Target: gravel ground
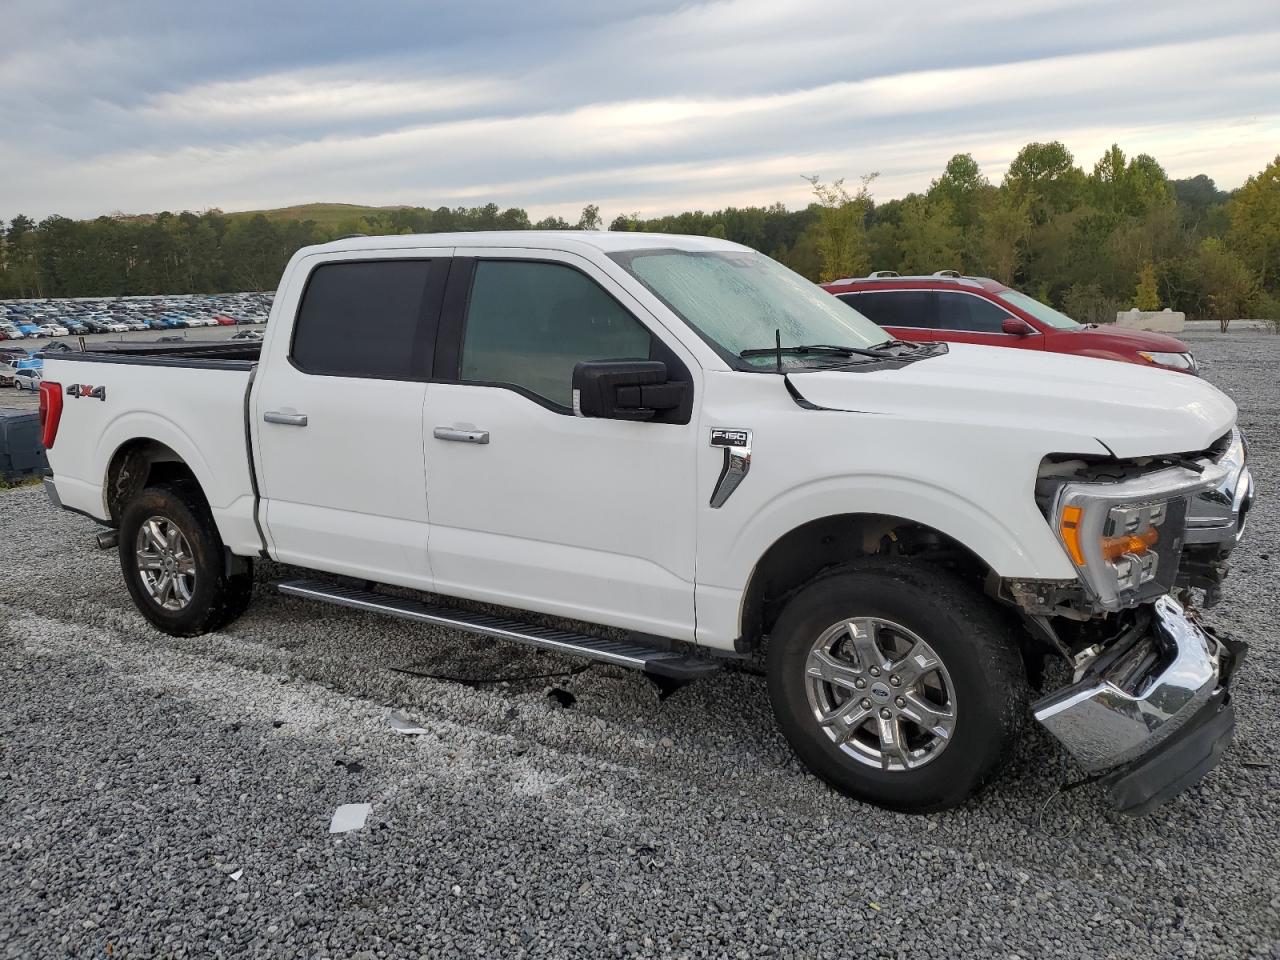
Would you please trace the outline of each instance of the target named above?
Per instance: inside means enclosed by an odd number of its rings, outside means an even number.
[[[916,818],[844,800],[798,767],[773,727],[761,678],[746,672],[723,673],[660,702],[642,677],[602,666],[567,677],[479,685],[411,676],[394,667],[478,677],[569,670],[576,664],[501,644],[273,596],[267,582],[289,571],[260,564],[258,598],[247,616],[222,633],[183,641],[153,633],[130,606],[113,554],[90,549],[91,522],[50,508],[37,488],[0,491],[5,558],[0,583],[0,957],[438,957],[442,956],[977,957],[1280,957],[1280,770],[1269,747],[1279,739],[1280,664],[1270,637],[1280,612],[1278,580],[1280,336],[1239,335],[1195,341],[1207,375],[1238,399],[1262,498],[1223,601],[1208,619],[1253,644],[1237,688],[1238,737],[1224,763],[1201,785],[1146,820],[1118,819],[1095,787],[1055,796],[1055,785],[1078,775],[1045,734],[1031,728],[1006,776],[984,796],[956,811]],[[330,816],[344,802],[373,805],[364,830],[330,836]],[[394,705],[427,728],[417,738],[392,734],[384,715]]]

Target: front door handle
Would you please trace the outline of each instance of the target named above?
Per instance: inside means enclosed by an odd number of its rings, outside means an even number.
[[[436,427],[433,432],[434,437],[441,440],[483,444],[489,444],[489,432],[485,430],[467,429],[451,427]]]
[[[276,411],[269,411],[264,413],[264,421],[268,423],[285,425],[300,426],[306,426],[308,422],[307,414],[291,413],[287,413]]]

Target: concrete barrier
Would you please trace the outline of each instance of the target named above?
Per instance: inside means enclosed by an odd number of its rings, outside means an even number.
[[[1185,323],[1185,313],[1168,310],[1158,311],[1141,311],[1135,308],[1131,310],[1117,313],[1116,325],[1125,328],[1158,332],[1179,333],[1183,331]]]

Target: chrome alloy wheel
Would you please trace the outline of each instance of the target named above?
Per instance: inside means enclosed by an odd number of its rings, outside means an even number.
[[[161,516],[151,516],[139,527],[135,545],[136,562],[142,583],[153,601],[166,610],[180,611],[191,601],[196,581],[194,556],[186,537],[172,520]]]
[[[806,661],[806,691],[813,716],[827,737],[858,762],[892,772],[922,767],[942,753],[954,733],[956,716],[955,692],[949,675],[939,656],[926,642],[905,627],[884,619],[869,617],[845,620],[825,630],[813,644]]]

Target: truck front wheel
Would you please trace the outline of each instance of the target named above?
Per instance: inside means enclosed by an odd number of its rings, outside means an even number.
[[[803,763],[837,789],[866,802],[899,811],[928,812],[957,805],[988,782],[1015,741],[1027,708],[1028,690],[1016,639],[988,601],[952,573],[932,565],[900,559],[870,558],[815,580],[792,597],[771,632],[768,654],[768,684],[772,706],[782,731]]]
[[[125,584],[139,611],[159,630],[175,636],[192,636],[219,629],[241,615],[247,607],[252,593],[252,566],[240,572],[228,572],[224,547],[209,509],[198,489],[186,482],[147,488],[124,508],[119,529],[119,552]]]

